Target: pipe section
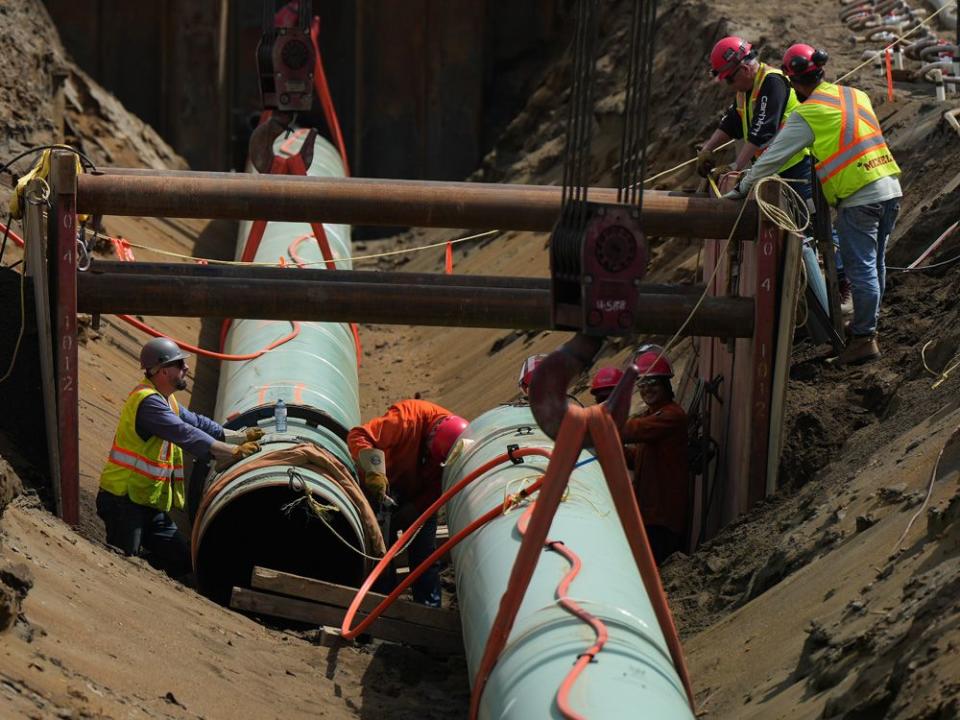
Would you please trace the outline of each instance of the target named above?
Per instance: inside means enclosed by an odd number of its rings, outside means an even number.
[[[607,626],[610,636],[603,650],[579,677],[570,694],[572,707],[585,718],[620,718],[634,714],[661,720],[692,720],[693,716],[622,529],[598,464],[584,451],[571,479],[569,494],[559,508],[550,531],[549,539],[562,541],[582,559],[582,569],[570,588],[570,595]],[[480,708],[481,719],[561,718],[555,702],[555,694],[579,655],[594,641],[591,628],[565,611],[556,603],[556,587],[570,566],[555,553],[543,552],[507,644],[487,684]],[[514,508],[473,534],[452,551],[469,674],[474,678],[521,540],[515,525],[523,509]],[[443,476],[445,490],[482,464],[507,451],[509,446],[552,448],[553,443],[538,427],[528,406],[501,406],[472,421]],[[451,536],[544,472],[547,460],[527,457],[522,464],[504,464],[475,481],[451,501],[447,509]]]
[[[183,173],[164,171],[109,173],[99,175],[83,174],[78,177],[78,212],[106,215],[243,219],[269,218],[276,221],[342,223],[372,225],[551,231],[560,215],[561,195],[560,187],[454,182],[391,180],[333,177],[254,176],[247,173]],[[647,235],[725,239],[734,227],[741,204],[700,195],[644,191],[642,226]],[[736,228],[735,239],[753,239],[757,222],[756,205],[751,202]],[[589,200],[616,203],[616,189],[590,188]]]
[[[193,526],[192,550],[198,589],[219,602],[228,602],[233,585],[248,586],[254,564],[350,585],[358,585],[366,570],[363,557],[346,544],[363,551],[366,544],[357,508],[334,480],[308,468],[274,465],[244,471],[223,484],[215,472],[194,471],[189,492]],[[222,363],[214,418],[232,428],[259,425],[267,433],[261,445],[268,451],[310,443],[326,449],[338,459],[348,473],[355,473],[344,439],[348,429],[360,422],[356,351],[350,326],[335,322],[303,322],[296,338],[254,360]],[[258,294],[241,280],[235,280],[238,291],[246,287],[247,302],[238,302],[229,294],[223,294],[213,279],[198,275],[193,295],[177,283],[175,275],[157,276],[161,285],[184,293],[181,299],[193,304],[192,314],[222,316],[225,312],[205,313],[202,304],[217,304],[235,318],[226,336],[223,351],[230,354],[251,354],[289,333],[290,323],[246,312],[251,297],[256,305]],[[268,223],[254,262],[276,262],[299,237],[313,234],[308,224]],[[329,143],[318,137],[309,174],[327,176],[343,176],[340,158]],[[331,251],[338,258],[350,258],[350,227],[342,225],[324,226]],[[324,515],[339,537],[301,504],[290,509],[290,503],[302,498],[305,491],[332,510]],[[297,254],[306,262],[323,260],[318,244],[311,239],[298,245]],[[275,404],[281,397],[288,408],[287,431],[278,433],[273,419]],[[145,278],[123,273],[95,275],[108,283],[142,282]],[[241,224],[236,257],[241,257],[251,223]],[[290,146],[290,139],[279,138],[274,151]],[[292,281],[300,271],[286,268],[284,275]],[[255,455],[243,462],[248,466],[261,456]],[[250,182],[263,183],[265,179],[248,176]],[[135,293],[153,291],[142,286]],[[340,265],[349,271],[349,259]]]

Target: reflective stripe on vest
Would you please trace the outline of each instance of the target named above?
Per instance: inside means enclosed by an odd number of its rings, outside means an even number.
[[[172,478],[183,479],[183,464],[177,465],[171,463],[156,463],[145,457],[123,449],[114,444],[108,458],[113,462],[136,472],[156,482],[170,482]],[[168,447],[161,450],[161,454],[170,454],[169,443],[165,443]]]
[[[172,507],[183,508],[185,498],[184,485],[183,456],[182,450],[174,444],[154,436],[145,440],[136,433],[136,417],[140,403],[151,395],[160,394],[152,384],[144,383],[135,388],[128,396],[123,407],[112,447],[100,477],[100,485],[102,489],[115,495],[128,497],[136,504],[168,512]],[[168,401],[173,412],[179,415],[179,406],[172,395]]]
[[[804,101],[798,111],[808,123],[814,135],[814,153],[819,160],[815,167],[828,201],[834,205],[871,183],[883,177],[900,174],[900,170],[886,144],[880,126],[867,95],[851,87],[821,83],[813,94]]]
[[[741,120],[742,130],[742,140],[747,141],[753,108],[759,95],[763,82],[768,74],[783,75],[782,71],[771,67],[761,62],[755,76],[749,104],[747,103],[745,93],[739,91],[736,96],[736,108]],[[788,85],[788,99],[778,126],[778,130],[782,128],[789,116],[800,104],[792,87]],[[810,155],[809,149],[805,148],[784,162],[777,172],[782,172],[794,166]],[[760,148],[756,152],[754,157],[759,158],[771,143],[772,139],[765,146]]]

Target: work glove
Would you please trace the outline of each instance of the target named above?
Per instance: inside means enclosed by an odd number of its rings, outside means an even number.
[[[243,428],[239,430],[223,429],[224,435],[224,441],[233,445],[237,445],[248,441],[255,442],[261,439],[265,433],[260,427],[253,427],[251,428]]]
[[[215,441],[211,446],[210,450],[211,454],[216,460],[215,469],[219,472],[229,467],[239,460],[250,456],[260,450],[260,446],[257,442],[247,441],[235,446],[223,442]]]
[[[364,478],[364,492],[367,498],[374,507],[380,507],[386,496],[388,488],[388,482],[386,476],[380,473],[374,472],[366,472]]]
[[[698,151],[696,161],[696,170],[701,177],[707,178],[716,165],[716,160],[714,150],[710,149],[700,148]]]

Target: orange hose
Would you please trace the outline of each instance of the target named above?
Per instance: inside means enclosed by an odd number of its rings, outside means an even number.
[[[475,530],[504,513],[504,505],[498,505],[472,522],[438,548],[412,572],[354,628],[350,628],[362,603],[372,586],[400,551],[431,516],[451,498],[476,479],[495,467],[518,457],[535,456],[550,458],[551,452],[540,448],[523,448],[514,452],[501,454],[474,470],[445,492],[420,515],[390,548],[361,586],[346,612],[341,628],[341,635],[346,639],[353,639],[363,632],[417,579],[435,562]],[[542,477],[516,494],[521,500],[538,490],[542,482]]]
[[[292,329],[289,334],[271,343],[262,349],[253,353],[241,355],[234,355],[210,351],[173,338],[174,342],[183,349],[200,356],[227,361],[242,361],[253,360],[278,347],[292,340],[298,336],[300,331],[300,323],[291,320]],[[128,315],[118,314],[117,317],[146,333],[155,337],[168,337],[146,324]]]
[[[292,242],[288,247],[288,254],[294,261],[298,268],[302,268],[305,262],[301,256],[297,253],[297,249],[301,243],[314,235],[307,234],[299,237]],[[358,369],[362,363],[362,347],[357,324],[351,322],[350,325],[354,341]],[[323,225],[321,224],[319,229],[323,230]],[[323,251],[322,245],[320,250]]]
[[[0,223],[0,233],[6,233],[8,236],[18,247],[23,248],[25,243],[23,239],[18,235],[7,225],[1,222]]]
[[[556,592],[558,603],[568,612],[591,626],[596,636],[596,642],[577,657],[577,661],[562,682],[556,697],[558,708],[563,716],[569,720],[586,720],[569,706],[569,693],[581,673],[603,648],[609,638],[607,627],[601,620],[585,610],[568,595],[570,586],[582,567],[582,560],[562,542],[547,539],[545,545],[548,549],[559,554],[567,560],[571,567],[558,584]],[[519,535],[524,536],[535,505],[534,503],[524,512],[517,524]]]

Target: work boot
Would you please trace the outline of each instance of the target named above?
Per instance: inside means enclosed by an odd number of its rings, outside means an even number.
[[[880,353],[875,335],[868,336],[855,336],[850,339],[844,349],[836,360],[836,364],[841,365],[858,365],[872,361],[880,357]]]

